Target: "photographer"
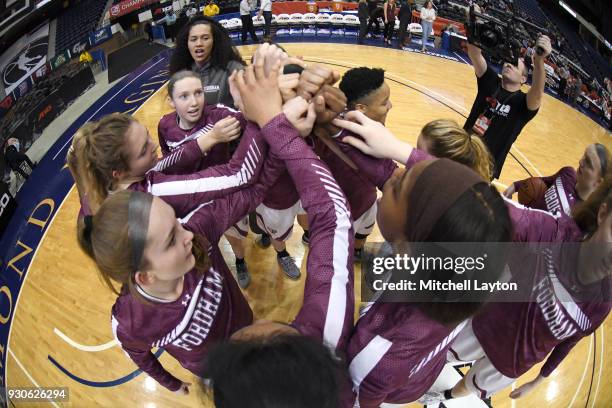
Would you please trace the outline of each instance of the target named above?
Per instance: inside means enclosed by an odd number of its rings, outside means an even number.
[[[20,143],[18,139],[14,138],[9,138],[4,147],[4,158],[10,169],[22,176],[22,177],[27,180],[32,170],[35,166],[28,156],[20,151]]]
[[[490,151],[494,161],[493,178],[498,178],[509,150],[523,128],[537,113],[540,107],[546,79],[546,72],[544,68],[544,60],[552,52],[550,40],[547,36],[540,36],[535,43],[536,50],[539,46],[543,51],[541,55],[533,54],[533,67],[532,86],[526,94],[521,91],[522,85],[527,81],[528,73],[526,66],[523,60],[519,58],[516,66],[507,62],[503,66],[500,78],[483,57],[481,50],[472,44],[467,44],[467,50],[475,71],[478,87],[478,92],[464,127],[466,131],[475,133],[481,136]]]

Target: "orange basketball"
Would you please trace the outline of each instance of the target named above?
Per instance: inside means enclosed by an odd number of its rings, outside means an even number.
[[[518,201],[522,204],[528,206],[533,204],[534,202],[545,194],[547,187],[545,183],[541,179],[536,177],[533,177],[520,184],[521,185],[518,190]]]

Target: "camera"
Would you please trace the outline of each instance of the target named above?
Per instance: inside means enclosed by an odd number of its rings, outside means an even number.
[[[519,23],[529,26],[544,33],[544,29],[519,17],[513,12],[504,11],[493,8],[488,8],[496,15],[484,14],[476,11],[473,3],[469,10],[468,20],[466,25],[468,42],[478,47],[489,54],[491,58],[518,66],[518,61],[520,56],[521,42],[515,36],[517,25]],[[537,47],[536,52],[538,55],[542,55],[544,51],[541,47]]]

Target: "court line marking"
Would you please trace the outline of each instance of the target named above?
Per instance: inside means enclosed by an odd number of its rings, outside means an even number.
[[[166,60],[166,58],[161,58],[160,60],[154,63],[126,84],[119,90],[114,94],[92,114],[89,118],[85,120],[85,123],[89,121],[101,110],[110,102],[120,93],[126,88],[147,72],[161,62]],[[69,137],[69,138],[53,157],[52,160],[55,160],[58,156],[71,141],[73,137]]]
[[[604,327],[604,323],[602,323],[600,327],[601,328],[600,333],[601,331],[601,343],[600,358],[599,373],[596,387],[594,396],[592,402],[592,407],[594,408],[598,393],[600,382],[602,375],[603,364],[604,348],[604,331],[605,331]]]
[[[593,336],[589,336],[590,341],[589,344],[589,350],[587,354],[588,357],[585,362],[585,365],[582,376],[575,393],[571,401],[568,405],[568,407],[573,407],[574,403],[577,398],[585,378],[589,364],[593,346]]]
[[[80,350],[88,352],[98,352],[106,350],[119,345],[118,340],[113,340],[101,345],[91,346],[81,344],[73,340],[58,329],[54,327],[54,333],[67,343],[73,347]]]
[[[34,379],[25,368],[20,361],[15,355],[9,347],[8,351],[9,353],[13,358],[35,387],[40,388],[41,388],[39,384]],[[44,401],[47,403],[51,403],[54,407],[59,408],[60,408],[58,404],[55,402],[50,400],[48,401]],[[5,400],[8,401],[8,398]],[[8,380],[8,376],[7,374],[7,378]],[[7,366],[8,368],[8,363]]]
[[[540,177],[544,176],[542,174],[536,166],[518,149],[519,148],[513,147],[516,151],[535,171],[538,175]]]
[[[444,96],[432,90],[421,84],[408,79],[398,75],[386,71],[385,74],[390,78],[394,77],[406,82],[410,83],[430,93],[437,98],[443,100],[449,104],[453,105],[458,108],[462,111],[469,114],[469,112],[464,106],[460,105]],[[303,56],[304,59],[309,58],[307,59],[324,63],[327,61],[333,62],[341,64],[349,65],[353,67],[357,67],[362,66],[349,62],[340,60],[319,58],[317,57]],[[542,177],[542,173],[539,170],[520,150],[520,149],[513,144],[510,150],[514,150],[523,158],[524,158],[528,165],[533,168],[538,176]]]
[[[458,58],[466,64],[469,65],[471,65],[468,61],[463,58],[457,53],[453,51],[453,52],[457,58]]]
[[[43,234],[35,250],[31,260],[25,273],[25,276],[18,292],[14,310],[13,311],[11,321],[9,328],[9,334],[7,340],[7,348],[9,352],[15,359],[22,370],[29,376],[29,374],[21,364],[12,351],[10,347],[10,343],[13,332],[12,327],[16,317],[22,293],[30,274],[30,270],[37,255],[48,232],[56,219],[57,214],[63,206],[75,185],[73,185],[61,202],[54,214]],[[6,383],[8,386],[9,378],[9,364],[7,363],[5,370],[6,379]],[[5,400],[8,401],[7,392],[9,391],[5,387]]]

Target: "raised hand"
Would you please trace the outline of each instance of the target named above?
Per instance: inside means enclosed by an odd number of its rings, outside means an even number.
[[[288,57],[287,53],[281,50],[278,46],[268,43],[264,43],[259,46],[255,53],[253,57],[253,64],[263,61],[263,65],[265,74],[267,77],[276,64],[280,62],[282,66],[282,64]]]
[[[241,132],[240,122],[236,118],[232,117],[226,117],[216,123],[210,133],[212,138],[218,143],[228,142],[234,140],[240,136]]]
[[[306,68],[302,73],[298,87],[298,95],[309,101],[314,97],[325,84],[332,85],[338,81],[340,77],[340,75],[329,68],[319,64],[316,64]]]
[[[406,163],[412,152],[413,146],[398,139],[383,125],[379,122],[370,119],[362,113],[358,111],[350,111],[345,115],[345,119],[334,119],[332,122],[333,125],[346,129],[355,134],[361,136],[361,139],[353,136],[348,136],[343,138],[343,142],[352,145],[366,154],[376,157],[392,159],[402,163]]]
[[[326,84],[318,91],[314,98],[316,117],[316,123],[319,125],[324,125],[329,123],[347,108],[347,98],[341,90],[330,85]]]
[[[286,102],[296,97],[297,95],[297,88],[300,78],[300,74],[296,73],[290,74],[282,74],[278,76],[279,87],[282,97],[283,102]]]
[[[552,51],[552,47],[551,42],[549,37],[545,35],[540,35],[536,41],[535,48],[538,52],[536,52],[533,56],[534,61],[539,58],[544,59],[549,55],[550,55]],[[541,54],[537,53],[542,50]]]
[[[305,137],[311,134],[316,117],[314,104],[310,103],[310,104],[304,99],[298,96],[286,102],[283,106],[283,112],[288,120],[299,132],[300,136]]]
[[[282,100],[278,84],[278,78],[280,66],[280,59],[276,61],[267,74],[264,67],[266,58],[256,58],[254,64],[237,73],[235,80],[237,88],[240,93],[245,117],[263,127],[278,114],[282,112]]]

